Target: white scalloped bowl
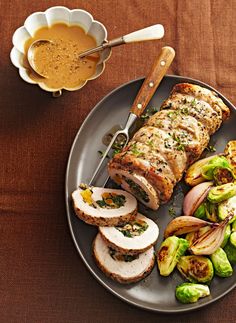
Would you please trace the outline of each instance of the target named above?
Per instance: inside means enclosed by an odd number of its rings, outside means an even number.
[[[26,54],[24,49],[24,45],[27,40],[32,37],[39,28],[46,26],[50,26],[56,23],[61,22],[65,23],[68,25],[78,25],[84,29],[86,33],[87,33],[95,38],[97,45],[101,45],[102,43],[107,41],[107,30],[103,24],[93,19],[92,15],[86,11],[81,9],[77,9],[71,10],[65,7],[59,6],[48,8],[45,12],[36,12],[32,14],[25,20],[24,25],[20,27],[14,32],[12,40],[14,46],[11,51],[10,58],[13,65],[19,69],[19,73],[22,79],[28,83],[34,84],[38,84],[42,89],[50,92],[54,92],[55,96],[60,96],[63,89],[70,91],[74,91],[82,88],[89,80],[93,80],[99,77],[103,72],[105,68],[105,63],[109,58],[111,54],[111,49],[105,49],[100,54],[100,58],[93,76],[78,86],[73,88],[62,88],[54,89],[47,87],[43,82],[37,82],[30,77],[29,68],[24,64]]]

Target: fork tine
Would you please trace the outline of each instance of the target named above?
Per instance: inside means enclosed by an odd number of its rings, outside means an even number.
[[[120,134],[125,135],[126,137],[126,145],[129,139],[128,135],[125,131],[121,130],[120,130],[116,132],[112,138],[112,139],[106,150],[103,155],[103,156],[94,172],[92,177],[89,183],[89,185],[93,185],[93,183],[95,179],[98,174],[101,167],[105,159],[112,147],[115,141]],[[107,182],[107,179],[105,183],[104,186]]]
[[[103,187],[105,187],[108,182],[110,177],[108,176],[102,186]],[[124,146],[124,148],[127,144],[129,140],[129,138],[126,134],[126,140]]]

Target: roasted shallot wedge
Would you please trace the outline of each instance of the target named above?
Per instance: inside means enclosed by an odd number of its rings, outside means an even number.
[[[173,235],[178,236],[188,233],[192,232],[197,231],[201,228],[207,226],[209,226],[213,228],[217,227],[220,225],[217,223],[213,223],[199,219],[195,217],[191,216],[179,216],[174,219],[170,222],[168,224],[166,228],[164,233],[164,237],[166,238]]]
[[[150,274],[154,266],[155,262],[154,247],[150,247],[149,249],[144,252],[137,255],[124,255],[109,247],[102,238],[100,234],[98,234],[95,239],[93,245],[93,254],[96,262],[98,266],[107,276],[120,283],[132,283],[137,282],[144,278],[149,274]]]
[[[233,215],[230,215],[223,221],[218,225],[216,227],[216,223],[212,226],[210,230],[208,230],[196,240],[194,242],[189,249],[192,254],[196,255],[210,255],[214,253],[221,245],[224,239],[225,231],[228,224],[231,219],[232,219]]]
[[[74,208],[76,214],[79,218],[87,223],[92,225],[103,226],[110,226],[121,225],[135,218],[137,211],[137,200],[129,193],[125,191],[116,189],[93,187],[86,187],[80,188],[80,186],[77,190],[72,193],[72,197]]]
[[[132,255],[140,253],[145,251],[155,244],[157,240],[159,233],[159,229],[156,223],[150,219],[139,213],[138,214],[135,219],[121,226],[107,227],[99,227],[99,231],[102,237],[109,247],[119,252],[119,253]]]
[[[189,216],[193,215],[194,213],[207,196],[209,191],[213,185],[213,182],[203,182],[193,187],[186,195],[184,199],[183,206],[183,211],[184,215]]]

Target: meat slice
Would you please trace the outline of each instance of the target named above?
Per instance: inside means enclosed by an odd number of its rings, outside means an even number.
[[[170,199],[175,185],[182,177],[186,169],[196,160],[200,157],[203,150],[207,147],[210,137],[229,116],[230,112],[228,107],[224,103],[214,92],[193,84],[182,83],[175,86],[172,91],[169,98],[162,105],[161,110],[151,117],[143,127],[138,130],[126,148],[120,153],[114,156],[108,165],[108,171],[111,178],[127,190],[133,194],[142,202],[143,202],[132,188],[132,182],[126,181],[126,174],[134,178],[139,175],[142,179],[142,187],[136,182],[138,190],[145,191],[148,196],[150,202],[145,204],[154,209],[158,208],[160,204],[165,203]],[[145,190],[144,185],[150,188]],[[152,193],[155,191],[156,195]]]
[[[138,254],[147,250],[156,243],[159,233],[159,229],[156,223],[152,220],[139,213],[138,213],[134,221],[131,221],[122,226],[108,227],[99,227],[99,231],[103,239],[109,247],[119,252],[119,253],[133,255]]]
[[[171,134],[179,144],[179,148],[184,148],[188,156],[189,163],[192,163],[202,152],[207,145],[209,140],[209,136],[208,132],[204,126],[193,117],[189,115],[182,114],[175,110],[163,110],[158,112],[149,119],[146,125],[153,126],[166,132]]]
[[[142,253],[133,256],[120,254],[116,251],[108,246],[102,238],[100,234],[98,234],[95,239],[93,245],[93,254],[96,262],[99,268],[109,277],[121,283],[133,283],[139,281],[144,278],[151,273],[155,263],[154,248],[150,247],[149,249]]]
[[[74,209],[76,214],[80,219],[89,224],[99,226],[110,226],[121,225],[126,222],[134,219],[137,213],[137,201],[132,195],[127,192],[122,190],[106,188],[94,187],[83,189],[79,188],[72,193],[72,197]]]

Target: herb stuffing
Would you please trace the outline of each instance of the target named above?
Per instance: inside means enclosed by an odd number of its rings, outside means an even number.
[[[136,236],[140,236],[142,234],[147,230],[148,226],[148,225],[145,221],[141,220],[137,220],[128,223],[122,226],[117,226],[116,229],[120,231],[125,237],[132,238]]]
[[[129,186],[134,195],[138,198],[142,200],[147,203],[150,201],[150,200],[147,193],[137,184],[132,180],[127,178],[125,178],[125,180]]]
[[[124,195],[119,195],[115,193],[103,193],[102,196],[102,200],[97,200],[96,203],[100,206],[98,207],[105,208],[112,208],[110,209],[119,208],[125,205],[126,199]]]
[[[114,249],[110,247],[109,248],[109,253],[112,258],[117,261],[121,261],[130,262],[136,259],[138,259],[139,255],[132,255],[122,254],[117,251]]]

